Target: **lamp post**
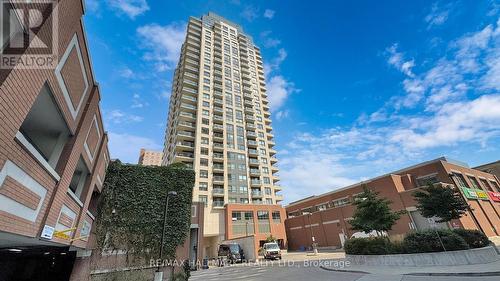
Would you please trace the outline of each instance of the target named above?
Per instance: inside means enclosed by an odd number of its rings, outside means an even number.
[[[160,247],[159,257],[162,263],[163,263],[163,246],[165,238],[165,233],[167,221],[168,208],[169,204],[169,200],[170,196],[177,196],[177,192],[175,191],[169,191],[167,194],[166,198],[166,202],[164,214],[164,218],[162,234],[161,238]],[[163,278],[163,272],[160,272],[160,265],[158,265],[158,268],[156,273],[155,274],[155,281],[164,279]]]
[[[305,213],[307,214],[310,230],[311,234],[311,239],[313,252],[316,256],[318,254],[317,249],[315,245],[315,238],[313,232],[313,228],[311,222],[311,215],[313,215],[309,212]]]

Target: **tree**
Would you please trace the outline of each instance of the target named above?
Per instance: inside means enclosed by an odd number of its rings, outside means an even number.
[[[401,212],[393,212],[390,207],[391,201],[385,198],[379,198],[378,193],[369,189],[366,185],[363,188],[363,193],[359,194],[355,199],[354,205],[357,207],[354,213],[353,218],[350,222],[353,230],[360,230],[368,233],[372,231],[376,231],[378,235],[381,232],[391,230],[393,226],[400,217]]]
[[[430,184],[413,194],[417,202],[417,208],[423,217],[430,218],[437,217],[436,222],[448,222],[454,219],[458,219],[466,213],[469,207],[465,200],[457,190],[449,187]]]
[[[417,202],[417,208],[424,218],[439,218],[435,221],[441,223],[450,221],[453,219],[458,219],[466,213],[469,208],[469,206],[457,190],[454,189],[447,186],[436,185],[429,183],[426,187],[414,193],[414,196]],[[445,252],[446,249],[436,228],[435,230],[438,238]]]

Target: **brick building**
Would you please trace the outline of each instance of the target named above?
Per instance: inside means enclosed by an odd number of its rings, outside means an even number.
[[[284,226],[284,220],[286,217],[285,209],[280,205],[260,205],[238,204],[227,204],[225,212],[225,240],[231,240],[252,235],[255,236],[255,252],[257,253],[259,248],[264,244],[267,238],[271,236],[275,238],[282,248],[285,248],[287,241]]]
[[[487,173],[494,174],[497,178],[500,177],[500,160],[494,162],[481,165],[477,167],[475,167],[473,168]]]
[[[405,233],[416,229],[420,230],[430,228],[433,222],[421,216],[417,210],[413,194],[416,190],[429,182],[436,183],[441,183],[458,187],[462,195],[466,199],[472,210],[459,220],[451,221],[450,225],[440,224],[439,227],[444,227],[474,229],[480,229],[489,237],[500,236],[500,195],[499,178],[494,175],[470,168],[465,164],[442,157],[431,161],[426,162],[327,193],[317,196],[313,196],[289,204],[286,208],[288,218],[285,222],[289,248],[294,250],[307,248],[311,246],[313,238],[320,247],[342,247],[345,239],[360,234],[350,229],[349,221],[352,217],[355,207],[352,203],[356,195],[361,193],[364,185],[372,189],[392,201],[391,206],[393,210],[407,210],[397,222],[388,235],[402,237]]]
[[[33,31],[43,42],[50,37],[54,40],[55,64],[52,68],[34,68],[18,65],[12,69],[0,68],[0,259],[2,280],[27,280],[35,276],[50,280],[64,280],[69,277],[77,253],[87,248],[89,239],[96,213],[97,200],[101,192],[107,165],[110,158],[107,145],[108,138],[103,126],[99,103],[101,98],[99,88],[94,76],[82,19],[85,4],[79,0],[54,1],[54,7],[43,7],[41,26]],[[3,37],[1,48],[2,56],[11,50],[9,41],[18,36],[31,39],[24,28],[15,29],[12,21],[17,17],[5,17],[3,13],[1,19],[4,26],[11,21],[11,37]],[[16,50],[22,58],[33,55],[35,51],[26,46]],[[4,12],[12,5],[22,5],[3,1],[2,6]],[[30,6],[34,9],[42,6]]]
[[[139,165],[154,166],[161,166],[162,162],[163,152],[161,151],[145,150],[147,149],[141,148],[138,163]]]

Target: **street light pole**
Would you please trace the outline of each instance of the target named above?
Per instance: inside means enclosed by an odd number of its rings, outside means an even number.
[[[177,192],[175,191],[169,191],[167,194],[164,214],[164,218],[162,234],[161,238],[160,247],[159,257],[162,263],[164,262],[163,259],[163,248],[165,237],[165,233],[167,221],[168,208],[169,204],[169,197],[172,196],[177,196]],[[162,280],[163,276],[163,272],[160,272],[160,265],[158,265],[158,268],[157,272],[159,276],[157,277],[155,273],[155,280],[158,280],[157,278],[161,278],[159,280]]]

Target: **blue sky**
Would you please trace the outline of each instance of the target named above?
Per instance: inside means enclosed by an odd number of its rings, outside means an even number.
[[[162,150],[172,77],[188,18],[213,11],[241,25],[262,49],[281,176],[286,202],[341,187],[413,164],[445,155],[475,165],[500,159],[500,1],[458,1],[233,1],[87,0],[85,21],[96,77],[100,83],[105,127],[109,131],[111,156],[135,164],[140,147]]]

